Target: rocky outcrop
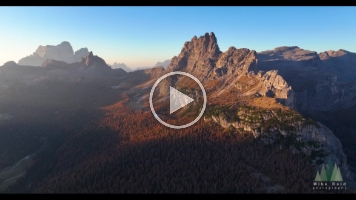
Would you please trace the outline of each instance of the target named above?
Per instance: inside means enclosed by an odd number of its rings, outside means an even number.
[[[344,50],[334,51],[329,51],[318,54],[317,52],[303,49],[296,46],[286,46],[278,47],[274,49],[257,53],[255,51],[243,48],[239,50],[232,46],[225,52],[221,52],[218,45],[214,33],[206,34],[198,38],[195,35],[190,41],[185,43],[179,55],[172,58],[170,65],[167,68],[166,72],[175,71],[184,71],[193,75],[203,82],[207,80],[218,79],[224,80],[225,83],[219,87],[227,87],[231,84],[237,84],[237,78],[248,74],[255,74],[261,84],[247,92],[243,95],[250,95],[256,92],[260,93],[261,95],[272,96],[279,99],[282,104],[302,112],[311,113],[315,111],[330,111],[353,106],[356,102],[356,82],[354,78],[356,75],[356,54]],[[216,88],[216,90],[223,91],[228,91],[228,89],[220,88]],[[258,71],[262,71],[261,73],[257,74]]]
[[[302,49],[298,47],[280,47],[273,50],[261,52],[257,53],[258,63],[258,68],[263,71],[278,70],[278,72],[292,89],[294,98],[293,102],[288,105],[302,112],[306,112],[311,113],[315,111],[330,111],[342,108],[347,108],[352,106],[356,103],[354,100],[356,96],[355,88],[356,84],[354,77],[356,77],[356,54],[344,50],[323,52],[319,54],[315,52]]]
[[[264,73],[264,74],[260,71],[257,76],[260,80],[263,86],[261,88],[258,93],[259,93],[264,96],[273,97],[278,99],[280,103],[289,107],[294,108],[295,104],[294,93],[291,86],[289,86],[282,76],[279,75],[277,70],[272,70]]]
[[[164,68],[163,66],[159,66],[152,68],[143,70],[145,74],[148,74],[152,76],[150,77],[159,77],[165,69]]]
[[[274,143],[278,135],[288,136],[292,135],[295,136],[295,146],[293,147],[294,151],[298,151],[309,155],[313,154],[320,155],[321,160],[327,155],[340,167],[344,178],[350,181],[355,181],[348,167],[346,155],[344,154],[340,140],[332,133],[332,131],[321,123],[302,118],[297,112],[291,110],[287,111],[253,109],[249,107],[242,107],[231,113],[236,113],[236,115],[227,114],[223,112],[216,112],[210,115],[209,114],[204,117],[204,121],[212,121],[219,124],[224,128],[228,128],[231,126],[241,131],[252,133],[255,138],[262,138],[269,143]],[[318,156],[314,159],[317,160]]]
[[[84,63],[87,67],[95,65],[106,67],[109,67],[110,68],[103,59],[97,56],[94,56],[92,50],[87,57],[85,59]]]
[[[58,45],[48,45],[44,46],[40,45],[35,52],[31,55],[24,58],[20,59],[18,63],[20,65],[39,66],[43,65],[41,64],[48,59],[54,60],[61,61],[68,63],[80,62],[82,57],[86,57],[88,54],[88,50],[89,49],[85,48],[80,49],[74,53],[73,49],[70,43],[65,41]]]
[[[214,72],[219,76],[221,76],[225,74],[230,75],[234,74],[236,73],[240,75],[242,74],[246,74],[251,71],[255,72],[256,74],[257,70],[257,62],[256,53],[255,51],[244,48],[240,49],[236,49],[235,47],[230,47],[227,51],[221,54],[216,64],[216,68]]]
[[[245,74],[249,72],[257,72],[257,63],[256,52],[245,48],[237,49],[234,47],[230,47],[226,52],[222,53],[219,48],[215,35],[211,32],[210,34],[206,33],[205,35],[198,38],[195,35],[190,42],[185,43],[179,55],[172,58],[171,62],[166,71],[170,72],[173,71],[184,71],[193,75],[202,81],[218,78],[226,75],[228,76]]]
[[[106,63],[101,57],[95,55],[94,56],[92,50],[85,59],[83,57],[82,62],[78,63],[84,66],[84,67],[80,69],[82,72],[84,77],[94,79],[99,79],[113,77],[120,75],[126,74],[127,73],[123,70],[114,70],[108,65]]]
[[[278,96],[283,96],[287,97],[287,90],[291,88],[283,78],[283,77],[279,75],[277,70],[272,70],[267,72],[262,76],[262,73],[260,73],[260,79],[262,83],[267,89],[279,94]]]
[[[199,79],[204,79],[215,67],[216,62],[221,52],[218,46],[216,37],[215,37],[214,33],[210,33],[210,36],[207,32],[205,35],[198,38],[195,35],[190,42],[185,42],[180,54],[172,58],[171,62],[167,68],[167,71],[186,71],[197,77]]]

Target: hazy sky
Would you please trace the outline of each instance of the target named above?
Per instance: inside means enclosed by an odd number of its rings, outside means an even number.
[[[131,68],[154,65],[157,61],[163,61],[179,54],[184,43],[191,40],[194,35],[201,36],[208,32],[215,32],[221,51],[225,51],[231,46],[238,48],[247,48],[259,51],[268,50],[280,46],[298,46],[304,49],[319,51],[344,49],[349,51],[356,52],[356,7],[0,7],[0,65],[11,60],[17,62],[21,58],[32,54],[39,45],[56,45],[64,41],[69,41],[75,51],[85,46],[96,55],[100,56],[109,64],[116,62],[124,63]]]

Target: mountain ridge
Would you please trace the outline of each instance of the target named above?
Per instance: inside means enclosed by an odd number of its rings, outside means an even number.
[[[197,141],[204,141],[200,136],[208,138],[217,143],[217,149],[225,149],[227,144],[237,145],[237,137],[253,136],[257,141],[278,142],[278,135],[283,137],[296,136],[289,147],[284,149],[282,153],[290,153],[296,156],[298,147],[302,148],[299,152],[321,160],[318,165],[323,164],[324,155],[320,150],[325,150],[340,167],[349,187],[353,187],[354,179],[349,167],[348,157],[351,153],[343,150],[343,142],[328,128],[329,124],[323,124],[300,115],[317,111],[329,111],[344,106],[355,106],[355,81],[350,76],[340,69],[347,68],[336,64],[346,64],[353,59],[353,54],[341,51],[322,54],[302,49],[296,46],[286,47],[277,47],[272,50],[258,52],[245,48],[230,47],[224,52],[220,51],[215,34],[211,32],[199,37],[195,36],[189,41],[185,42],[179,54],[171,59],[167,68],[160,66],[126,73],[122,68],[113,69],[101,58],[91,52],[77,62],[72,63],[48,58],[38,66],[23,66],[11,61],[0,67],[0,91],[16,97],[23,80],[28,96],[33,93],[26,88],[28,84],[36,84],[32,88],[41,88],[32,97],[35,103],[38,94],[43,96],[54,89],[63,87],[63,91],[74,91],[69,93],[74,100],[80,100],[77,106],[81,108],[81,101],[96,102],[104,102],[106,108],[99,107],[104,114],[100,120],[100,128],[96,126],[98,122],[85,122],[85,128],[73,131],[60,123],[70,134],[58,151],[52,151],[55,161],[52,173],[59,177],[54,178],[50,176],[38,183],[43,183],[38,191],[54,191],[50,183],[56,184],[58,190],[63,192],[62,186],[68,186],[67,190],[74,190],[72,179],[76,181],[84,180],[79,176],[71,176],[75,174],[90,173],[86,178],[91,177],[93,172],[100,172],[99,182],[109,183],[101,168],[113,160],[120,161],[114,153],[130,153],[124,148],[129,147],[134,151],[152,142],[165,141],[159,145],[173,146],[172,139],[178,131],[171,135],[152,116],[147,105],[150,88],[161,75],[174,71],[184,71],[196,76],[202,83],[207,92],[208,103],[205,117],[193,129],[200,134]],[[51,110],[50,114],[56,123],[60,119],[79,120],[77,116],[69,118],[73,115],[65,113],[69,108],[54,107],[61,110]],[[184,85],[187,80],[178,78],[161,81],[166,88]],[[144,163],[132,156],[128,156],[133,166],[147,166],[149,162]],[[119,166],[125,168],[120,162],[111,165],[112,174],[123,175],[122,171],[113,171]],[[304,148],[307,142],[325,144],[320,148],[314,145]],[[158,102],[168,94],[163,86],[158,90],[163,94]],[[40,47],[38,56],[47,54],[47,48]],[[53,94],[52,102],[61,97],[61,93]],[[187,134],[182,137],[186,139],[193,133],[186,129]],[[186,165],[185,155],[179,154],[182,161]],[[148,155],[162,155],[156,152],[167,152],[159,150]],[[203,150],[194,154],[206,156]],[[82,170],[84,165],[94,171]],[[89,93],[80,99],[76,95]],[[101,183],[93,188],[100,191]],[[273,173],[281,172],[285,168],[281,168]],[[89,189],[77,185],[83,191]],[[29,178],[24,187],[33,180]],[[275,157],[275,162],[284,162]],[[190,146],[196,143],[188,140]],[[106,101],[107,97],[116,102]],[[59,118],[61,111],[66,114]],[[91,116],[82,113],[82,117]],[[87,160],[91,160],[92,164],[87,164]],[[301,165],[297,167],[301,169],[306,165]],[[68,181],[62,185],[62,179]],[[219,143],[223,138],[226,143]],[[119,150],[112,154],[112,149]],[[234,154],[229,159],[240,155]],[[64,177],[75,177],[70,180]],[[282,179],[291,174],[285,174]],[[277,150],[282,147],[274,146]],[[52,142],[59,140],[52,138]],[[23,105],[18,103],[12,106]],[[217,132],[208,132],[215,129]],[[337,103],[341,104],[333,107]]]
[[[51,59],[61,61],[68,63],[80,62],[82,58],[87,56],[89,53],[88,48],[81,48],[78,50],[74,52],[72,47],[70,43],[66,41],[64,41],[57,45],[50,45],[42,46],[41,44],[33,54],[26,57],[20,59],[18,62],[19,65],[40,66],[42,65],[42,63],[48,59]]]

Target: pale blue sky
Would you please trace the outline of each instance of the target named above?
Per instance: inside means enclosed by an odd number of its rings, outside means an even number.
[[[132,68],[144,66],[151,66],[159,61],[163,61],[179,54],[184,43],[189,40],[195,35],[200,36],[208,32],[214,32],[221,50],[225,51],[231,46],[238,48],[247,48],[259,51],[268,50],[280,46],[298,46],[302,48],[319,52],[329,50],[345,49],[356,53],[356,7],[0,7],[0,65],[11,60],[17,62],[21,58],[33,53],[39,45],[56,45],[64,41],[69,41],[75,50],[87,46],[93,53],[105,59],[108,64],[115,62],[122,62]]]

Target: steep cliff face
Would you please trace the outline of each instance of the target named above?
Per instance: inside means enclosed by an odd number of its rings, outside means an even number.
[[[268,143],[276,143],[276,141],[280,141],[280,138],[289,138],[292,145],[289,147],[295,152],[300,152],[310,155],[313,160],[321,165],[320,161],[324,161],[325,156],[330,156],[331,160],[340,166],[343,176],[346,180],[354,182],[354,178],[349,169],[346,156],[343,151],[340,140],[333,134],[331,130],[322,124],[309,119],[304,118],[296,112],[290,109],[286,110],[276,109],[272,109],[268,110],[260,108],[243,106],[236,109],[233,109],[225,107],[219,107],[208,110],[204,118],[205,121],[211,121],[220,124],[223,128],[228,128],[231,126],[243,132],[252,133],[255,138],[260,138]]]
[[[217,40],[214,33],[206,34],[198,38],[195,35],[190,41],[185,43],[179,55],[172,58],[170,63],[164,73],[175,71],[183,71],[193,75],[197,78],[204,84],[207,82],[219,79],[226,82],[215,89],[223,92],[227,91],[231,88],[226,88],[226,86],[233,87],[237,79],[249,73],[257,73],[257,63],[256,52],[245,48],[239,49],[231,47],[225,52],[221,52],[217,43]],[[175,84],[179,84],[179,79],[177,82],[171,78],[167,78],[165,82],[173,87]],[[161,87],[161,95],[166,95],[169,91],[169,87]]]
[[[41,46],[40,45],[36,51],[36,52],[40,57],[44,57],[49,59],[60,60],[69,63],[74,61],[73,58],[74,52],[72,47],[70,43],[65,41],[60,44],[55,46],[51,45]]]
[[[339,49],[341,50],[335,51],[331,50],[319,53],[319,56],[324,70],[332,71],[338,77],[338,81],[354,81],[356,76],[356,53],[353,53],[345,50]]]
[[[298,110],[305,112],[324,111],[334,111],[338,109],[345,108],[349,108],[355,104],[356,92],[356,82],[337,82],[336,75],[330,75],[308,87],[303,90],[296,92],[297,96],[296,102]]]
[[[225,74],[230,75],[237,73],[235,74],[241,75],[246,74],[251,71],[256,73],[257,71],[257,62],[256,53],[255,51],[244,48],[240,49],[236,49],[235,47],[230,47],[227,51],[221,54],[216,64],[215,74],[219,76],[221,76]]]
[[[272,71],[268,71],[262,75],[261,71],[257,75],[262,83],[262,86],[258,93],[263,95],[264,96],[273,97],[278,99],[282,104],[292,108],[295,108],[295,100],[294,93],[292,89],[281,75],[279,75],[277,70],[270,70]]]
[[[189,71],[193,75],[200,79],[204,78],[212,71],[219,56],[221,52],[217,44],[217,40],[214,33],[210,33],[210,36],[207,32],[205,35],[198,38],[195,35],[190,42],[185,42],[180,54],[172,58],[170,63],[167,69],[168,72],[175,71]]]
[[[178,71],[184,71],[193,75],[203,82],[220,79],[225,83],[216,87],[215,90],[219,91],[217,95],[230,91],[231,86],[235,86],[239,89],[244,90],[245,93],[240,95],[250,95],[256,93],[258,93],[264,96],[272,96],[280,99],[280,102],[293,108],[295,103],[294,94],[291,87],[277,70],[259,72],[257,54],[255,51],[244,48],[238,49],[234,47],[230,47],[227,51],[221,52],[217,43],[217,40],[214,33],[206,34],[198,38],[195,35],[190,42],[186,42],[183,47],[180,54],[172,59],[170,64],[165,72]],[[175,84],[169,77],[166,83],[171,85]],[[168,89],[166,88],[160,93],[168,93]],[[277,49],[276,52],[280,52],[283,49]],[[247,75],[249,78],[240,78]],[[243,80],[249,80],[251,81],[246,82]],[[252,76],[254,80],[250,80]]]
[[[294,46],[289,47],[285,46],[257,53],[255,51],[244,48],[238,49],[231,47],[225,52],[221,52],[218,45],[214,33],[206,34],[198,38],[194,36],[191,41],[185,43],[179,55],[173,58],[166,72],[175,71],[184,71],[193,75],[203,82],[218,79],[224,82],[215,89],[219,91],[218,95],[229,91],[231,85],[235,85],[240,88],[246,87],[245,93],[240,95],[251,95],[257,93],[266,96],[272,96],[280,100],[282,104],[302,112],[311,113],[315,111],[330,111],[353,106],[356,102],[356,82],[354,78],[356,75],[356,54],[344,50],[323,52],[319,54],[317,52],[307,50]],[[259,83],[256,85],[238,82],[238,79],[248,74],[255,76]],[[168,84],[174,84],[171,80]]]
[[[186,71],[193,75],[202,81],[209,80],[226,75],[228,76],[245,74],[251,71],[257,72],[257,65],[256,52],[245,48],[237,49],[234,47],[230,47],[226,52],[222,53],[220,50],[214,33],[206,34],[198,38],[194,36],[191,41],[185,43],[179,55],[172,58],[171,62],[167,68],[167,72],[176,71]]]
[[[319,54],[315,52],[302,49],[298,47],[280,47],[273,50],[261,52],[257,53],[258,63],[258,68],[265,71],[274,70],[278,70],[279,73],[293,90],[294,102],[292,107],[300,111],[311,113],[315,111],[330,111],[342,108],[347,108],[353,106],[356,102],[354,101],[356,96],[355,90],[356,62],[356,54],[344,50],[323,52]]]

